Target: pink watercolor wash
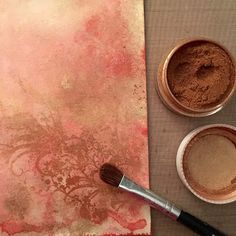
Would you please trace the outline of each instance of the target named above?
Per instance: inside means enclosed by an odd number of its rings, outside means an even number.
[[[103,183],[98,176],[100,166],[105,162],[113,163],[123,170],[126,174],[147,188],[149,184],[148,174],[147,123],[143,4],[142,0],[30,0],[0,1],[0,4],[0,166],[0,235],[34,236],[123,235],[150,235],[150,209],[140,201]]]

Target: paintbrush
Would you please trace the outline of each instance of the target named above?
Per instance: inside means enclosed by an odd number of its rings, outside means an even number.
[[[126,191],[134,194],[140,197],[148,203],[152,207],[159,210],[174,220],[179,222],[191,229],[200,235],[205,236],[227,236],[223,233],[192,215],[178,208],[168,201],[161,197],[155,194],[149,190],[140,186],[128,178],[123,174],[121,170],[110,164],[107,163],[102,165],[100,169],[100,178],[106,183],[115,187]]]

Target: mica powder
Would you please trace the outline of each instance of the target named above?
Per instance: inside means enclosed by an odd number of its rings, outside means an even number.
[[[188,180],[189,184],[197,191],[202,193],[215,194],[224,194],[229,193],[236,190],[236,136],[232,134],[226,130],[220,129],[212,129],[209,131],[205,131],[199,136],[197,135],[188,145],[185,152],[183,163],[184,171],[185,175]]]
[[[178,49],[171,59],[169,63],[167,74],[168,82],[169,87],[172,93],[179,102],[185,106],[194,109],[205,109],[216,105],[222,102],[230,92],[233,86],[235,73],[233,64],[228,54],[220,47],[213,43],[202,41],[195,41],[187,44]]]

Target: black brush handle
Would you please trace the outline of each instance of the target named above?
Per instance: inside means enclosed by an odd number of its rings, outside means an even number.
[[[200,235],[205,236],[227,236],[227,235],[223,233],[197,218],[186,212],[182,211],[181,212],[177,220],[178,221],[194,231]]]

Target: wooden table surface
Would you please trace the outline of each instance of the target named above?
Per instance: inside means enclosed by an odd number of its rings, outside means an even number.
[[[232,124],[236,126],[236,95],[232,100],[222,111],[210,117],[202,118],[188,118],[177,115],[166,109],[161,102],[155,91],[154,82],[156,75],[158,65],[161,59],[168,49],[174,45],[179,39],[201,36],[213,39],[218,41],[228,48],[228,49],[236,59],[236,0],[145,0],[146,47],[148,87],[149,129],[151,188],[156,192],[164,196],[195,215],[225,231],[229,236],[236,236],[236,202],[225,205],[215,205],[206,203],[198,199],[189,192],[182,184],[176,172],[175,161],[176,152],[179,144],[185,135],[193,129],[205,124],[220,123]],[[158,212],[152,211],[152,236],[192,236],[196,235],[177,223],[173,222]]]

